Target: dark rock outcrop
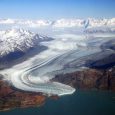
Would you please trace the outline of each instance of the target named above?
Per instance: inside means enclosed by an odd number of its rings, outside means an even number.
[[[55,81],[63,83],[71,86],[77,89],[93,89],[110,90],[115,91],[115,68],[111,68],[111,69],[104,70],[92,69],[87,69],[79,71],[73,72],[74,73],[59,74],[54,77],[56,78],[54,78],[50,81]]]

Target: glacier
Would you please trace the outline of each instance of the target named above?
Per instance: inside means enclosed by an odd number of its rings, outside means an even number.
[[[46,34],[44,30],[42,30],[45,35],[45,36],[39,34],[35,32],[31,32],[24,29],[16,29],[12,27],[13,29],[4,30],[0,31],[0,45],[3,47],[0,47],[1,55],[6,55],[10,52],[14,51],[18,49],[22,51],[26,51],[28,48],[33,47],[37,44],[37,48],[40,45],[45,46],[48,48],[38,54],[37,54],[21,63],[15,65],[10,68],[6,68],[2,70],[0,70],[0,74],[4,75],[4,80],[6,80],[10,82],[12,86],[18,89],[26,91],[35,92],[41,92],[48,95],[57,95],[61,96],[62,95],[71,94],[75,92],[75,90],[73,87],[57,82],[52,82],[51,79],[57,74],[63,73],[63,72],[67,73],[68,72],[75,71],[78,69],[82,69],[83,67],[83,62],[79,62],[79,68],[74,68],[76,67],[68,68],[64,66],[67,64],[73,62],[82,58],[89,55],[94,54],[98,52],[101,52],[102,50],[100,46],[107,41],[115,39],[114,29],[115,25],[115,21],[114,18],[112,19],[105,19],[101,20],[95,19],[81,20],[79,19],[75,20],[63,19],[53,22],[47,21],[41,22],[43,21],[36,22],[38,21],[26,21],[26,22],[31,23],[36,23],[46,27],[46,30],[48,29],[47,27],[52,26],[50,31],[51,31],[50,37],[47,37],[47,32]],[[14,20],[14,21],[7,19],[9,20],[0,20],[0,24],[18,24],[22,24],[21,26],[26,23],[24,20]],[[78,33],[74,30],[78,28],[73,28],[73,26],[78,26],[83,29],[79,29],[80,32]],[[34,42],[32,41],[37,41],[38,42]]]

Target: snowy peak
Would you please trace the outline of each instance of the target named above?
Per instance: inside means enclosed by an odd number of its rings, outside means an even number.
[[[93,28],[93,27],[108,26],[115,26],[115,18],[108,19],[102,18],[104,19],[97,19],[93,18],[83,19],[79,19],[76,18],[72,19],[61,19],[53,21],[45,20],[30,20],[14,19],[0,19],[0,26],[1,24],[10,25],[15,25],[31,27],[37,28],[42,27],[50,27],[61,28],[76,27],[85,27],[83,28],[89,27]]]
[[[55,23],[53,25],[53,27],[76,27],[74,26],[82,27],[83,25],[84,20],[78,19],[62,19],[55,21]]]
[[[8,29],[10,30],[6,30],[0,31],[0,40],[3,40],[1,39],[5,40],[6,39],[7,41],[8,38],[13,39],[17,40],[16,39],[16,38],[23,39],[29,38],[27,39],[39,38],[39,40],[46,40],[46,42],[49,38],[46,36],[39,35],[29,31],[30,30],[18,29]]]
[[[90,18],[88,20],[89,22],[89,26],[92,27],[96,27],[108,25],[108,20],[106,19],[98,19]]]
[[[12,30],[0,31],[0,57],[3,56],[4,56],[10,53],[11,52],[20,51],[24,52],[29,49],[29,48],[34,47],[40,44],[40,42],[45,41],[53,40],[51,38],[44,36],[39,35],[31,32],[27,30],[19,29],[10,29]]]
[[[54,25],[52,26],[55,27],[80,27],[89,28],[87,27],[91,28],[95,27],[108,26],[115,26],[115,18],[109,19],[101,19],[90,18],[86,19],[62,19],[55,21]]]
[[[12,38],[16,38],[19,37],[20,38],[25,37],[29,37],[35,35],[31,32],[26,30],[20,29],[9,29],[11,30],[0,31],[0,37],[3,39],[7,39],[8,37]]]

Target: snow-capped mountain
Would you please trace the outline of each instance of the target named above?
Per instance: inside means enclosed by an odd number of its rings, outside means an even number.
[[[84,19],[80,19],[74,18],[76,19],[61,19],[53,21],[45,20],[31,20],[15,19],[0,19],[0,25],[2,24],[6,24],[10,25],[8,24],[21,25],[31,27],[46,27],[48,26],[57,28],[61,28],[74,27],[82,27],[86,28],[87,27],[91,28],[105,26],[115,26],[115,18],[108,19],[102,18],[104,19],[98,19],[92,18]]]
[[[83,27],[84,25],[84,20],[82,19],[62,19],[58,20],[53,23],[53,27]]]
[[[39,45],[39,43],[43,41],[48,41],[53,39],[45,36],[43,36],[39,35],[26,30],[20,29],[9,29],[11,30],[0,31],[0,57],[4,56],[10,53],[11,52],[20,51],[24,52],[29,49],[29,48],[34,47],[37,45]]]
[[[53,27],[81,27],[88,28],[103,27],[104,26],[111,27],[115,26],[115,18],[109,19],[99,19],[89,18],[87,19],[62,19],[55,21],[55,24],[54,22]]]

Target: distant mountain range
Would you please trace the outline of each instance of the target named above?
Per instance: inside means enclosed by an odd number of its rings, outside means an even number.
[[[10,24],[23,25],[31,27],[43,27],[50,26],[55,28],[56,27],[60,28],[69,27],[82,27],[86,28],[99,27],[105,26],[114,27],[115,25],[115,18],[107,19],[103,18],[103,19],[87,18],[89,19],[61,19],[53,21],[45,20],[31,20],[15,19],[0,19],[0,25],[3,24]]]

